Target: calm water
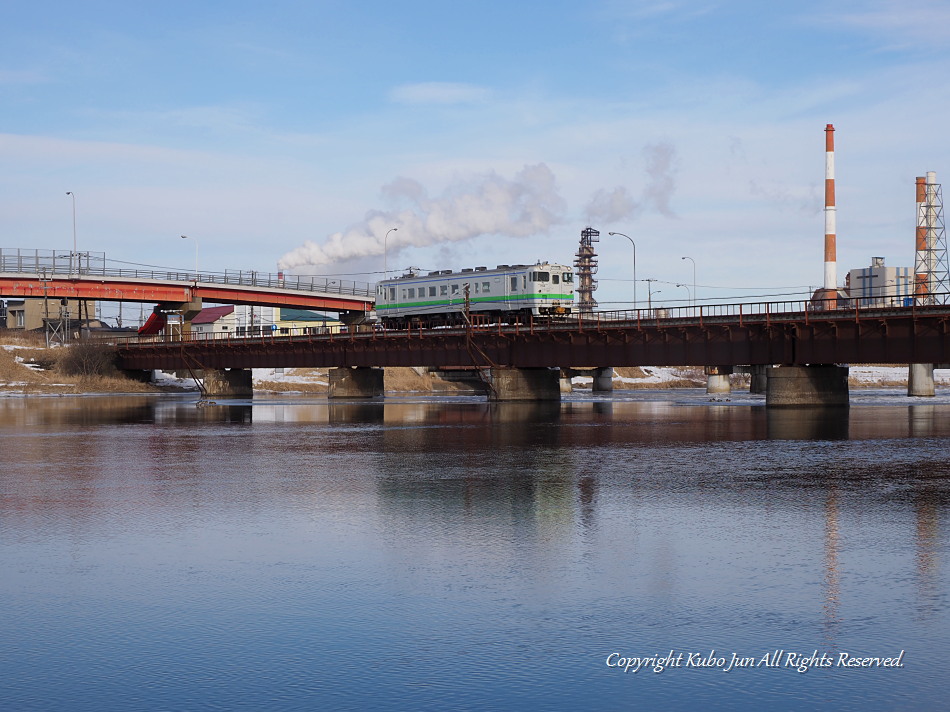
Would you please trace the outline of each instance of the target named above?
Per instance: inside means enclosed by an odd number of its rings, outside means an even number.
[[[716,402],[699,391],[619,394],[598,402],[576,395],[556,406],[490,405],[477,399],[410,399],[344,404],[289,398],[196,408],[191,397],[3,398],[0,402],[0,707],[5,710],[694,709],[944,709],[944,663],[950,654],[948,584],[950,398],[912,401],[894,390],[863,393],[844,411],[767,411],[749,395]],[[786,667],[788,653],[893,657],[905,650],[901,668]],[[626,673],[608,660],[683,653],[680,667]],[[756,666],[729,670],[685,666],[712,655],[752,657]],[[761,663],[776,650],[779,668]]]

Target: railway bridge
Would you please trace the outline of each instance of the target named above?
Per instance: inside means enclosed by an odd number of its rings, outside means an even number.
[[[325,367],[331,370],[331,396],[381,396],[383,367],[394,366],[465,367],[486,371],[491,396],[498,399],[559,398],[558,371],[573,368],[596,369],[595,384],[614,366],[701,366],[714,375],[726,375],[738,366],[750,366],[764,374],[767,368],[767,401],[770,405],[847,404],[847,365],[853,363],[898,364],[930,364],[942,364],[950,361],[950,305],[944,305],[818,310],[808,301],[685,307],[672,309],[590,313],[511,324],[471,324],[462,328],[414,328],[397,330],[366,326],[343,334],[277,334],[246,338],[218,335],[214,338],[166,340],[162,337],[130,339],[118,344],[118,362],[122,369],[199,369],[220,374],[223,394],[231,388],[249,390],[251,368],[282,367]]]

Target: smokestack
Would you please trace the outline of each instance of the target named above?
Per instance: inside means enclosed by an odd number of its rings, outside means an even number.
[[[916,304],[920,305],[928,303],[928,295],[930,288],[929,271],[928,267],[929,257],[928,253],[929,247],[928,212],[927,207],[928,203],[927,178],[918,175],[916,179],[916,195],[917,211],[916,232],[915,277],[914,293]]]
[[[824,250],[824,290],[832,290],[832,294],[836,294],[837,285],[836,264],[836,214],[835,191],[834,158],[834,128],[832,124],[827,124],[825,131],[826,135],[825,176],[825,205],[824,209],[825,227]]]

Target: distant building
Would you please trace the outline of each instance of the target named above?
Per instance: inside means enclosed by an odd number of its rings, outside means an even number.
[[[282,307],[275,310],[275,325],[277,333],[284,334],[319,333],[339,332],[343,323],[337,318],[307,310]]]
[[[234,305],[221,306],[204,308],[191,321],[191,333],[197,336],[207,336],[213,334],[236,334],[238,322]]]
[[[903,306],[913,296],[914,284],[913,268],[907,267],[886,267],[884,257],[872,257],[870,267],[850,270],[847,277],[849,294],[853,304],[859,307],[874,307]]]
[[[58,323],[66,321],[76,323],[88,321],[89,302],[82,300],[30,298],[29,299],[7,300],[5,310],[5,324],[7,329],[29,331],[42,329],[49,323],[53,322]]]

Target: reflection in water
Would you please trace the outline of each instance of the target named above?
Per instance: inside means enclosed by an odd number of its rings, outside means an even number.
[[[829,650],[837,650],[836,639],[841,619],[839,610],[840,606],[840,595],[839,548],[840,548],[838,515],[837,492],[834,484],[829,484],[825,506],[825,599],[825,641]]]
[[[796,407],[766,408],[769,439],[796,440],[845,440],[849,438],[850,409],[845,407],[815,407],[800,406]]]
[[[351,403],[287,398],[196,408],[191,399],[148,397],[0,399],[0,439],[5,457],[0,474],[0,606],[0,636],[25,656],[6,657],[0,697],[19,707],[92,709],[104,699],[130,702],[122,690],[148,691],[124,707],[194,708],[196,700],[234,709],[251,700],[268,709],[387,707],[396,709],[503,708],[529,698],[540,709],[625,708],[632,694],[648,708],[814,706],[815,700],[870,709],[894,707],[910,693],[925,708],[941,698],[933,682],[949,631],[941,513],[950,504],[950,405],[765,410],[760,404],[725,405],[673,393],[622,399],[535,404],[428,398]],[[713,649],[760,656],[777,648],[877,655],[906,650],[915,663],[897,675],[751,670],[739,674],[618,675],[602,666],[606,655]]]

